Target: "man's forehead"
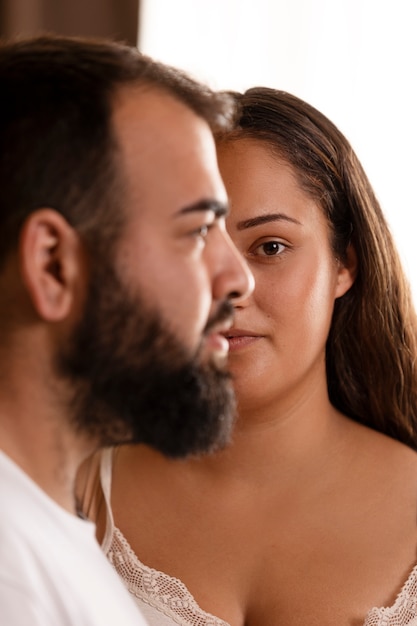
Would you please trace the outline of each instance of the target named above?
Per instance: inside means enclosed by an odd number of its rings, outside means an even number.
[[[113,99],[113,116],[116,120],[124,115],[136,115],[139,120],[145,120],[149,118],[153,118],[164,113],[167,115],[186,115],[199,118],[203,122],[205,121],[197,115],[190,106],[186,104],[172,92],[155,84],[144,82],[134,82],[120,86],[115,92]]]
[[[227,211],[226,195],[218,168],[214,139],[208,124],[188,107],[165,91],[157,88],[141,86],[125,88],[116,101],[114,113],[115,132],[121,158],[120,162],[129,190],[129,197],[133,205],[146,206],[156,214],[163,214],[172,218],[203,211],[213,211],[217,217],[223,216]]]
[[[150,159],[166,158],[171,152],[179,157],[186,152],[194,152],[194,158],[200,158],[202,151],[212,150],[214,145],[214,139],[210,128],[206,121],[185,104],[166,91],[152,86],[141,86],[135,87],[127,87],[120,91],[113,110],[113,124],[116,140],[122,153],[133,158],[139,158],[143,155]]]

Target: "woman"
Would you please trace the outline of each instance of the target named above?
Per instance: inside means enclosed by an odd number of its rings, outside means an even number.
[[[332,123],[314,108],[288,93],[258,87],[236,96],[239,112],[234,130],[218,138],[219,164],[232,205],[227,229],[255,275],[255,294],[237,306],[235,324],[228,334],[230,361],[238,402],[238,417],[231,446],[209,457],[179,461],[169,460],[145,446],[120,448],[113,456],[106,451],[101,460],[101,486],[97,467],[101,459],[93,459],[83,499],[85,510],[98,521],[98,535],[107,554],[142,606],[151,606],[151,623],[225,626],[362,625],[401,626],[417,624],[417,412],[417,380],[413,369],[417,353],[417,324],[408,288],[389,229],[367,178],[349,143]]]

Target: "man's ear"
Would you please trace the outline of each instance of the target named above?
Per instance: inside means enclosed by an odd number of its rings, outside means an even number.
[[[352,286],[357,276],[357,257],[356,252],[353,246],[350,243],[346,252],[346,259],[344,262],[338,261],[339,266],[336,287],[335,297],[338,298],[344,295]]]
[[[84,269],[82,245],[78,234],[60,214],[52,209],[45,208],[33,212],[26,220],[21,231],[19,245],[19,252],[22,276],[33,305],[40,317],[45,320],[53,322],[64,320],[71,312]]]

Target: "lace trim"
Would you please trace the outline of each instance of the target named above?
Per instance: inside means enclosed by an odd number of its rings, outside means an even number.
[[[365,621],[364,626],[417,626],[417,566],[415,566],[406,582],[399,593],[395,602],[391,607],[375,608],[371,609],[368,614]]]
[[[202,610],[184,584],[178,579],[146,566],[139,559],[119,529],[114,526],[112,538],[107,555],[108,559],[125,582],[128,589],[133,595],[147,604],[155,608],[182,626],[230,626],[228,623]],[[374,608],[369,611],[363,626],[417,626],[417,566],[415,566],[406,582],[399,593],[394,604],[390,607]]]
[[[107,552],[107,557],[124,581],[128,589],[134,596],[153,607],[183,626],[229,626],[228,623],[207,613],[200,608],[186,587],[180,580],[148,567],[140,561],[119,529],[114,526],[111,543]]]
[[[110,503],[112,450],[104,450],[101,459],[101,481],[107,509],[107,520],[105,537],[102,547],[108,558],[124,581],[129,591],[137,598],[160,612],[182,626],[230,626],[228,623],[202,610],[184,584],[179,580],[145,565],[139,559],[121,532],[114,524]],[[363,626],[417,626],[417,564],[401,589],[392,607],[373,608],[368,612]]]

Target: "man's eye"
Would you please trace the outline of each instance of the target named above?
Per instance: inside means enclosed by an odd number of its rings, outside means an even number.
[[[203,224],[193,232],[194,235],[203,239],[207,238],[208,233],[213,225],[214,224]]]
[[[260,256],[275,256],[281,254],[286,248],[286,246],[280,242],[275,240],[271,240],[263,243],[259,245],[254,249],[253,254]]]
[[[209,229],[208,225],[206,224],[204,225],[202,225],[198,230],[197,234],[202,237],[204,238],[207,236]]]

